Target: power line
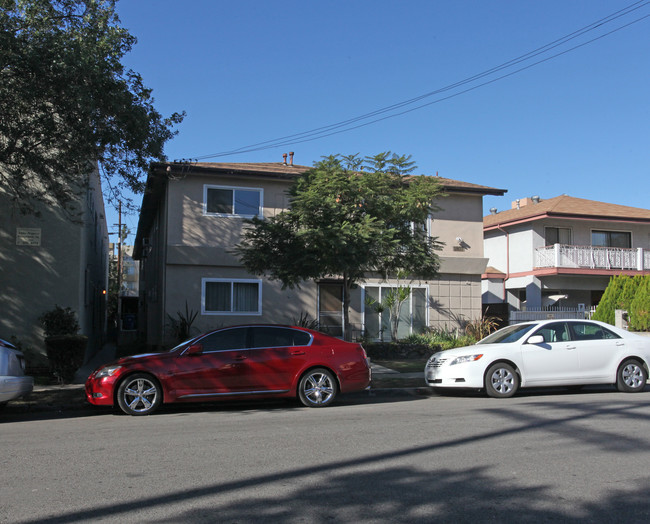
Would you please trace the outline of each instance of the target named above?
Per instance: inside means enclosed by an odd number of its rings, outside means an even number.
[[[590,32],[600,28],[650,4],[649,0],[640,0],[601,19],[538,48],[501,64],[457,82],[404,101],[342,121],[310,130],[249,145],[227,151],[195,157],[200,160],[264,150],[287,145],[307,142],[346,132],[409,113],[428,106],[448,100],[511,76],[578,49],[644,20],[650,17],[650,15],[645,15],[591,39],[497,77],[437,99],[399,112],[394,112],[428,98],[445,93],[508,69],[542,55]],[[393,113],[386,116],[374,118],[387,113]]]

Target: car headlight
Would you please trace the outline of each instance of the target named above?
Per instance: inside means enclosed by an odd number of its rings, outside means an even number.
[[[122,366],[117,365],[115,366],[110,366],[104,367],[98,370],[95,375],[96,378],[110,377],[114,375]]]
[[[468,355],[460,356],[451,361],[449,365],[454,365],[459,364],[476,361],[480,359],[483,355],[484,354],[475,354],[473,355]]]

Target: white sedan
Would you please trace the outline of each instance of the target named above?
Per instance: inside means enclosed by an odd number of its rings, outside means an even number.
[[[14,345],[4,340],[0,339],[0,408],[9,401],[22,396],[26,396],[33,391],[33,378],[24,375],[25,361],[23,353],[17,349]]]
[[[428,385],[437,388],[462,388],[483,389],[491,397],[503,398],[512,397],[520,387],[577,386],[591,384],[615,384],[619,391],[630,392],[641,392],[646,386],[650,361],[650,338],[634,334],[600,322],[584,320],[549,320],[511,325],[488,336],[475,345],[438,352],[429,359],[425,368],[425,379]]]

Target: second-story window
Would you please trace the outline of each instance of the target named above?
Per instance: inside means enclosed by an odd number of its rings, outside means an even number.
[[[592,230],[592,246],[605,247],[631,248],[631,232]]]
[[[571,245],[571,228],[545,227],[545,246],[551,246],[555,244]]]
[[[220,186],[210,186],[206,185],[204,188],[204,215],[252,217],[261,215],[263,193],[262,189],[254,188],[247,188]]]

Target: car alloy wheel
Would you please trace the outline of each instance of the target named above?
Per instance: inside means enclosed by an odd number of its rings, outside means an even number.
[[[645,388],[648,377],[646,370],[641,363],[634,359],[630,359],[623,362],[620,366],[617,373],[617,390],[624,392],[640,392]]]
[[[336,380],[331,372],[323,368],[316,368],[308,372],[301,378],[299,386],[299,398],[302,404],[308,407],[324,407],[329,405],[334,401],[337,391],[337,385]]]
[[[153,413],[158,407],[162,399],[162,391],[157,381],[151,376],[147,374],[136,374],[128,377],[120,384],[117,397],[119,406],[126,414],[133,415],[147,415]]]
[[[504,363],[498,363],[491,366],[488,370],[485,376],[485,389],[488,396],[496,398],[508,398],[513,396],[516,392],[519,386],[519,378],[512,366]]]

